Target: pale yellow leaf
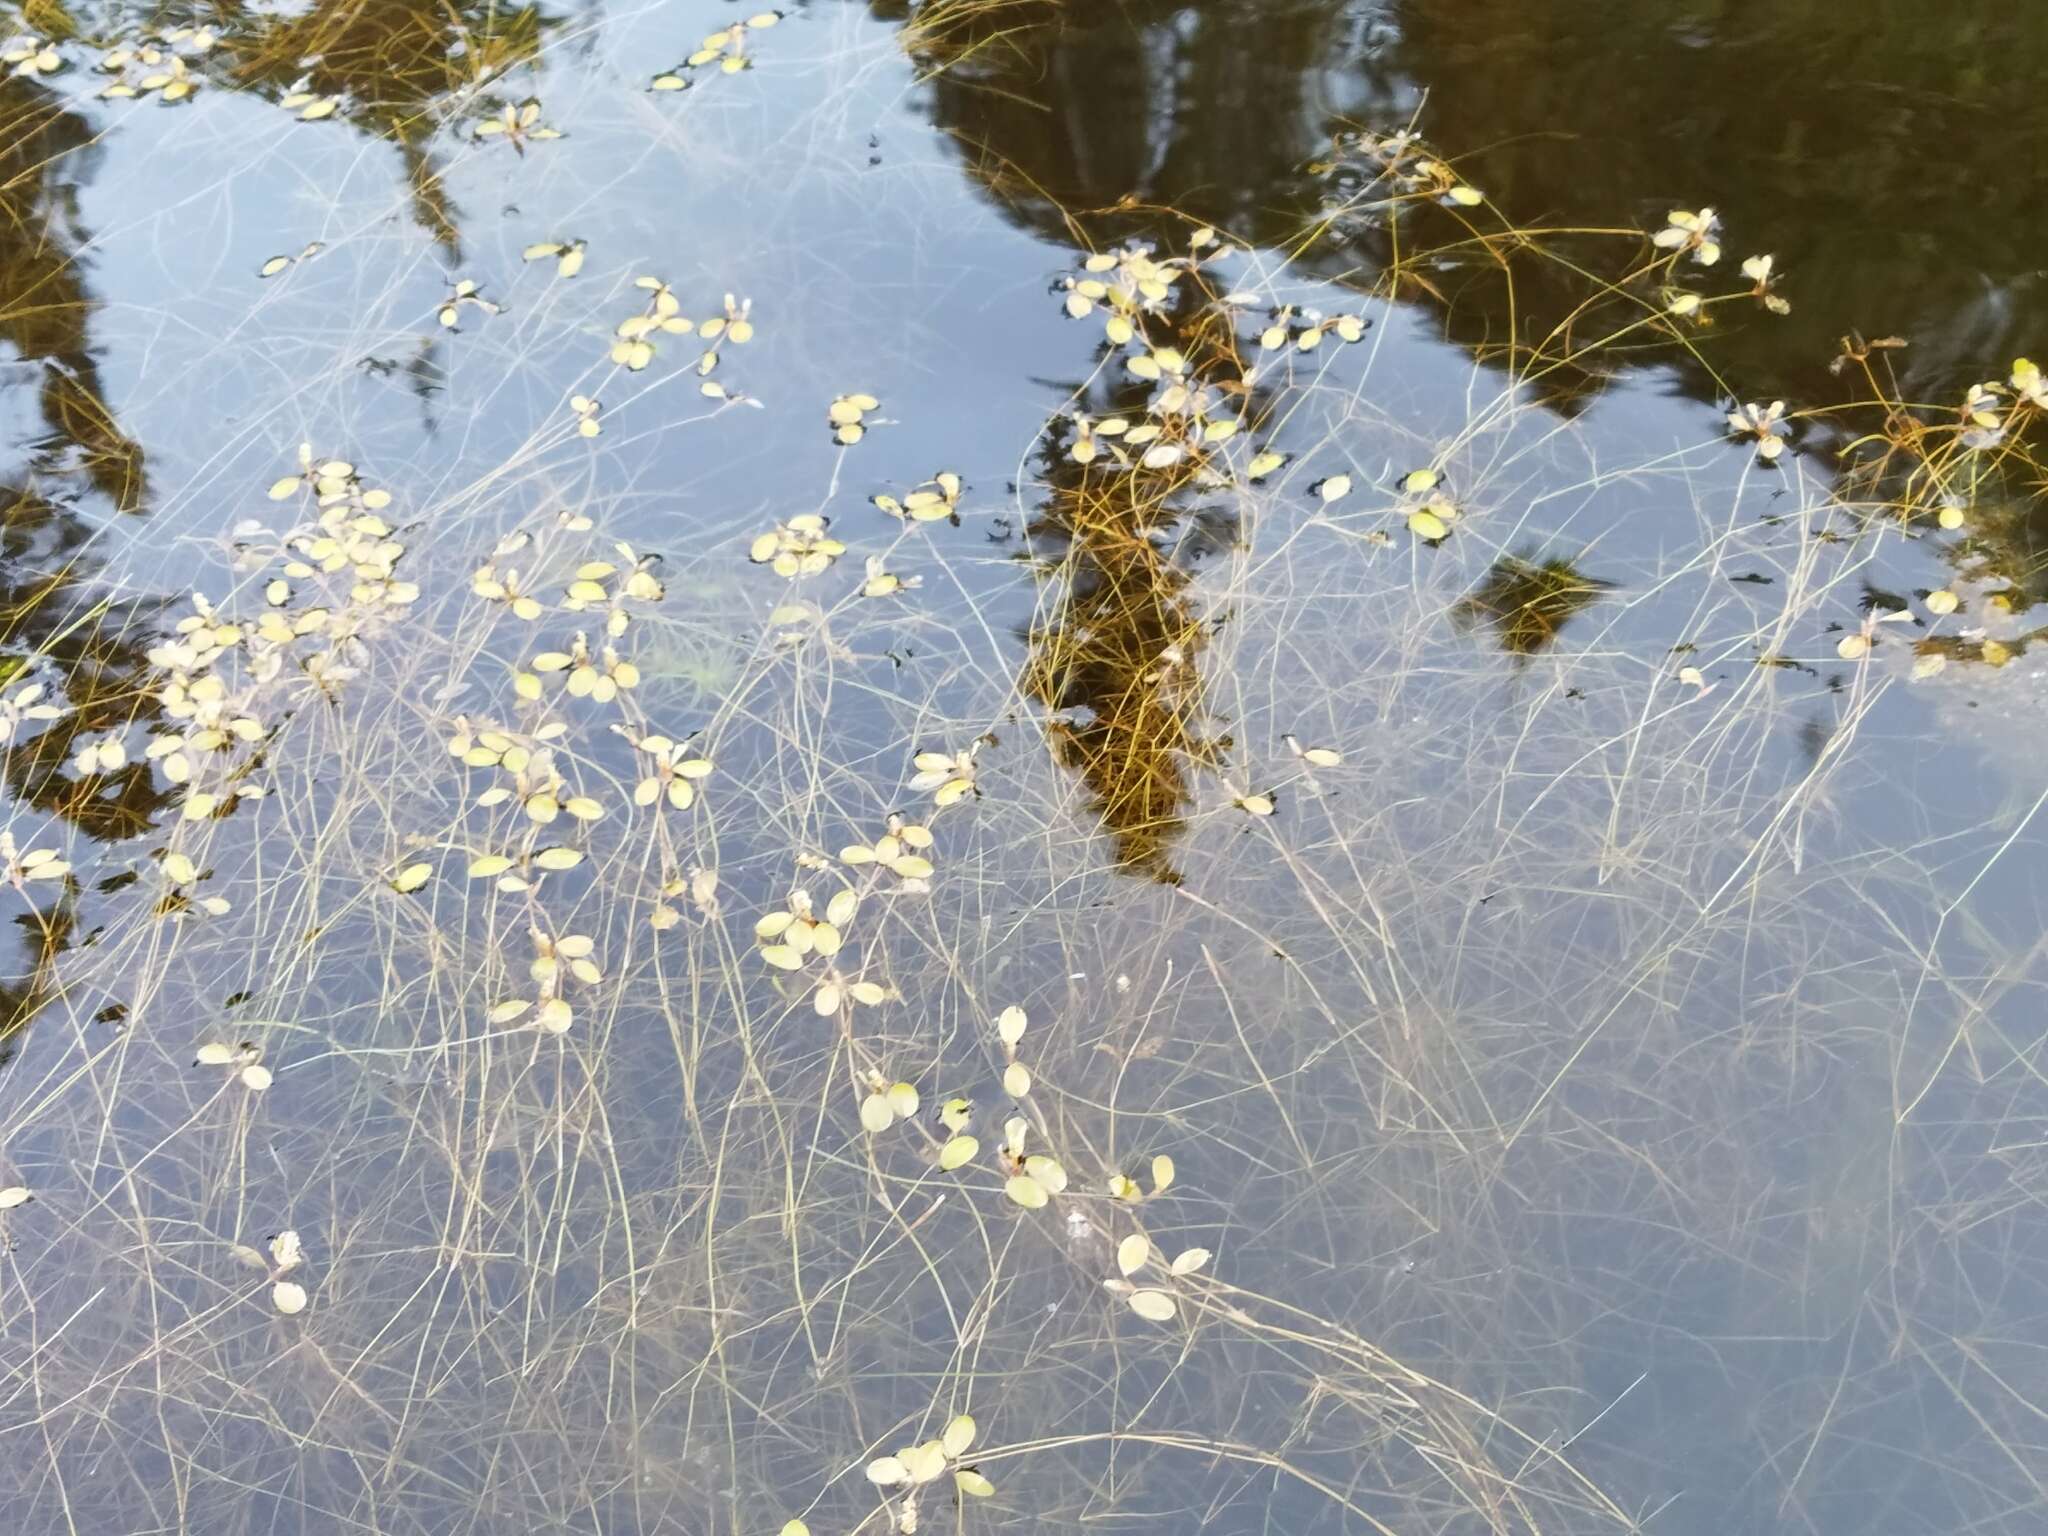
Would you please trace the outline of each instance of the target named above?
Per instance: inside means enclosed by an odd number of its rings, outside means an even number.
[[[1177,1304],[1171,1293],[1153,1289],[1141,1289],[1132,1293],[1128,1300],[1131,1308],[1137,1315],[1149,1321],[1164,1323],[1172,1320],[1177,1315]]]
[[[1052,1194],[1063,1193],[1068,1183],[1066,1172],[1058,1162],[1049,1156],[1035,1155],[1024,1159],[1024,1173]]]

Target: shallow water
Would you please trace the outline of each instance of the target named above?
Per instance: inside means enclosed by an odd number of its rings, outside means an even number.
[[[693,1532],[968,1527],[1693,1532],[2036,1530],[2042,1515],[2043,1159],[2039,504],[2015,359],[2048,342],[2033,225],[2042,30],[2013,7],[1868,7],[1259,2],[800,5],[652,90],[735,6],[506,9],[383,1],[286,10],[17,7],[25,65],[4,82],[4,690],[18,714],[4,764],[15,848],[61,854],[61,879],[15,858],[0,1062],[0,1266],[0,1506],[13,1530]],[[1154,471],[1075,462],[1076,414],[1142,420],[1158,395],[1066,300],[1084,255],[1140,242],[1189,264],[1143,324],[1246,430]],[[277,537],[316,515],[300,443],[419,591],[392,600],[379,572],[289,573]],[[890,995],[818,1013],[822,958],[763,965],[756,919],[846,884],[862,894],[833,967]],[[447,744],[489,723],[555,758],[595,814],[539,823]],[[238,622],[331,609],[267,675],[247,630],[217,659],[163,650],[199,592]],[[1387,202],[1361,133],[1413,129],[1480,196]],[[618,614],[639,683],[600,703],[533,659]],[[246,738],[192,747],[189,783],[146,748],[194,725],[170,681],[222,676]],[[536,1030],[535,934],[588,936],[596,977],[561,981],[567,1030]],[[967,1414],[978,1438],[915,1496],[862,1470]],[[744,313],[750,340],[655,332],[644,369],[615,361],[619,322],[665,301],[691,320]],[[933,830],[928,883],[838,859],[896,812]],[[765,529],[809,513],[846,551],[788,582],[748,552]],[[634,803],[657,730],[712,763],[689,805]],[[1717,209],[1724,256],[1651,270],[1669,209]],[[997,1152],[1013,1114],[1067,1182],[1026,1211]],[[909,781],[922,752],[972,752],[974,791],[945,806]],[[1791,447],[1767,465],[1726,412],[1784,397]],[[904,522],[881,510],[946,471],[964,481],[956,517]],[[1135,1234],[1164,1323],[1104,1285]],[[1964,390],[1998,382],[1999,438],[1959,449]],[[863,1129],[864,1098],[900,1079],[918,1089],[912,1122]],[[957,1171],[933,1166],[959,1095],[981,1149]],[[998,1014],[1016,1004],[1029,1091],[1005,1092]],[[1424,539],[1408,472],[1438,474],[1449,536]],[[255,1088],[197,1049],[248,1040],[273,1079]],[[540,601],[530,621],[472,587],[484,564]],[[1735,268],[1768,250],[1782,315]],[[863,597],[869,556],[919,586]],[[849,447],[827,407],[874,396]],[[1834,368],[1851,337],[1905,341]],[[528,887],[471,870],[502,851]],[[155,35],[161,58],[99,67]]]

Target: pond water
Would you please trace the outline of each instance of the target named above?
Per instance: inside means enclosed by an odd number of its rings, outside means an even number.
[[[1472,0],[811,0],[811,4],[139,6],[9,3],[0,158],[0,713],[9,935],[0,981],[0,1511],[8,1531],[694,1534],[1135,1528],[1193,1532],[2026,1532],[2048,1516],[2048,1082],[2042,1074],[2048,684],[2040,671],[2048,296],[2037,233],[2048,34],[2023,7]]]

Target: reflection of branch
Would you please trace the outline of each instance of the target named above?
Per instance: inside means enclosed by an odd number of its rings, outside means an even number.
[[[399,146],[416,219],[446,251],[451,261],[459,262],[463,257],[457,211],[449,198],[435,158],[422,146],[402,141]]]
[[[67,879],[67,890],[46,914],[33,911],[16,916],[15,921],[25,935],[31,961],[25,974],[0,978],[0,1069],[12,1062],[19,1036],[34,1017],[58,995],[55,961],[68,948],[76,924],[75,893]]]
[[[1616,33],[1591,49],[1563,9],[1510,0],[1387,0],[1382,47],[1356,49],[1346,0],[1302,0],[1284,7],[1131,0],[1088,6],[1014,0],[867,0],[918,65],[933,126],[958,142],[964,170],[1005,217],[1050,242],[1087,245],[1070,211],[1173,205],[1249,246],[1284,253],[1291,277],[1380,295],[1428,312],[1440,336],[1569,420],[1621,377],[1657,370],[1661,385],[1722,411],[1747,399],[1791,401],[1806,463],[1849,474],[1836,485],[1844,503],[1866,495],[1910,523],[1934,521],[1951,491],[1968,506],[1970,539],[2026,602],[2048,595],[2041,468],[1989,488],[1937,411],[1917,413],[1935,432],[1924,453],[1912,411],[1866,437],[1867,463],[1843,458],[1860,421],[1910,399],[1953,399],[2030,347],[2045,318],[2034,227],[2024,216],[1975,219],[1985,195],[1979,166],[1929,180],[1923,173],[1926,144],[1973,142],[1992,121],[2030,121],[2032,83],[2048,47],[2048,29],[2023,29],[1990,76],[1974,33],[1880,29],[1861,37],[1858,79],[1884,79],[1926,119],[1915,132],[1871,139],[1849,75],[1813,76],[1794,50],[1755,54],[1730,11],[1681,38],[1651,5],[1616,9]],[[1419,164],[1417,88],[1457,82],[1427,101],[1430,138],[1474,154],[1475,204],[1406,195],[1385,181],[1394,159]],[[1685,130],[1688,122],[1739,118],[1756,100],[1803,100],[1802,130],[1823,136],[1791,159]],[[1653,244],[1633,216],[1661,210],[1683,189],[1713,196],[1729,245],[1717,265]],[[1827,365],[1840,330],[1858,321],[1896,327],[1916,340],[1903,381],[1868,364],[1878,342],[1844,344],[1865,383],[1849,400]],[[1948,255],[1898,235],[1897,188],[1918,187],[1926,228],[1973,227],[1971,265],[1986,281],[1955,284]],[[1818,195],[1836,212],[1828,219],[1785,219]],[[1538,226],[1509,223],[1508,207],[1542,217]],[[1812,93],[1842,97],[1815,116]],[[1954,470],[1967,485],[1927,485]],[[1667,305],[1695,301],[1673,324]]]
[[[1464,628],[1483,621],[1494,626],[1501,649],[1524,661],[1551,646],[1569,621],[1613,588],[1612,582],[1583,574],[1569,557],[1555,556],[1539,560],[1532,553],[1503,555],[1495,561],[1484,580],[1453,609],[1453,619]]]
[[[41,471],[56,475],[77,469],[121,512],[139,509],[146,496],[143,450],[121,432],[103,396],[88,330],[97,305],[88,292],[74,251],[82,241],[75,227],[75,189],[97,163],[91,124],[41,86],[19,76],[0,81],[0,336],[23,360],[41,364],[38,406],[48,431],[33,443]],[[77,449],[78,463],[67,463],[70,449]]]
[[[16,487],[0,490],[0,638],[11,657],[38,656],[59,676],[68,712],[39,734],[10,743],[5,759],[4,784],[16,802],[69,821],[93,839],[108,840],[141,835],[169,803],[167,793],[156,788],[147,764],[133,763],[113,773],[81,779],[66,772],[76,744],[82,737],[129,730],[136,721],[160,718],[161,706],[151,687],[156,670],[147,661],[146,615],[135,606],[81,601],[92,569],[83,557],[92,529],[75,511]]]
[[[95,362],[88,353],[81,352],[69,358],[49,359],[40,398],[43,414],[54,430],[42,446],[49,452],[70,444],[83,454],[82,469],[92,485],[120,511],[131,512],[141,508],[146,490],[143,448],[122,433],[100,393]]]
[[[346,103],[329,121],[345,122],[367,136],[388,140],[398,148],[416,220],[454,260],[461,259],[459,214],[450,201],[429,145],[454,99],[510,69],[534,61],[545,34],[561,22],[535,3],[504,8],[471,0],[419,4],[419,0],[327,0],[296,18],[251,17],[221,45],[232,56],[223,84],[278,99],[295,87]]]
[[[1199,454],[1185,453],[1166,466],[1149,468],[1115,447],[1084,463],[1074,458],[1074,423],[1059,420],[1044,434],[1040,468],[1048,492],[1027,532],[1034,545],[1058,547],[1060,592],[1048,621],[1032,630],[1019,686],[1052,714],[1047,729],[1058,761],[1086,783],[1094,811],[1113,840],[1117,865],[1171,885],[1182,879],[1169,853],[1194,799],[1188,765],[1214,763],[1231,741],[1205,736],[1198,723],[1206,711],[1197,661],[1207,632],[1189,596],[1189,557],[1236,541],[1235,515],[1188,509],[1182,502],[1202,474]],[[1146,319],[1184,355],[1189,373],[1182,395],[1236,401],[1249,418],[1261,414],[1258,402],[1245,398],[1233,326],[1197,278],[1178,283],[1170,309]],[[1151,387],[1125,379],[1088,408],[1138,421],[1150,420]]]
[[[1211,760],[1216,747],[1198,738],[1192,723],[1201,710],[1201,688],[1194,659],[1203,642],[1203,629],[1183,595],[1190,576],[1155,545],[1143,521],[1158,510],[1141,488],[1148,477],[1114,469],[1066,476],[1078,483],[1056,488],[1030,533],[1065,540],[1064,591],[1051,622],[1033,632],[1021,686],[1058,717],[1047,727],[1062,765],[1079,772],[1091,792],[1095,810],[1114,839],[1118,864],[1166,883],[1180,882],[1167,850],[1184,828],[1183,811],[1193,802],[1185,762]]]

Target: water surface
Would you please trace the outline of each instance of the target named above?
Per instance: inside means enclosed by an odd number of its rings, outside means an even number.
[[[2035,227],[2042,30],[2009,6],[1486,5],[1472,0],[793,5],[768,27],[731,4],[510,8],[380,1],[299,8],[14,7],[4,167],[0,588],[13,934],[0,1022],[0,1210],[0,1507],[22,1531],[672,1532],[1147,1525],[1182,1531],[2020,1532],[2041,1521],[2042,1124],[2038,425],[2014,360],[2048,345]],[[1179,365],[1226,436],[1150,467],[1097,426],[1148,420]],[[1138,376],[1073,285],[1128,280],[1151,260],[1181,264],[1139,320],[1168,377]],[[857,890],[838,954],[764,963],[758,919]],[[977,1439],[916,1493],[866,1470],[967,1413]],[[842,860],[895,816],[932,830],[928,876]],[[749,551],[806,515],[844,552],[787,580]],[[1010,1116],[1067,1175],[1025,1210],[1000,1153]],[[1711,209],[1724,254],[1711,266],[1651,244],[1673,212]],[[617,614],[634,687],[565,687]],[[1726,414],[1784,399],[1789,448],[1767,463]],[[1142,1234],[1164,1323],[1132,1307],[1115,1245]],[[492,728],[556,761],[558,790],[489,761]],[[872,499],[958,487],[952,517],[895,519]],[[917,753],[967,754],[971,791],[915,782]],[[647,735],[711,769],[671,799]],[[732,316],[748,340],[651,324]],[[962,1122],[981,1146],[959,1169],[937,1165]],[[997,1017],[1027,1011],[1012,1080]],[[899,1080],[915,1113],[863,1126]],[[819,985],[883,989],[819,1013]]]

